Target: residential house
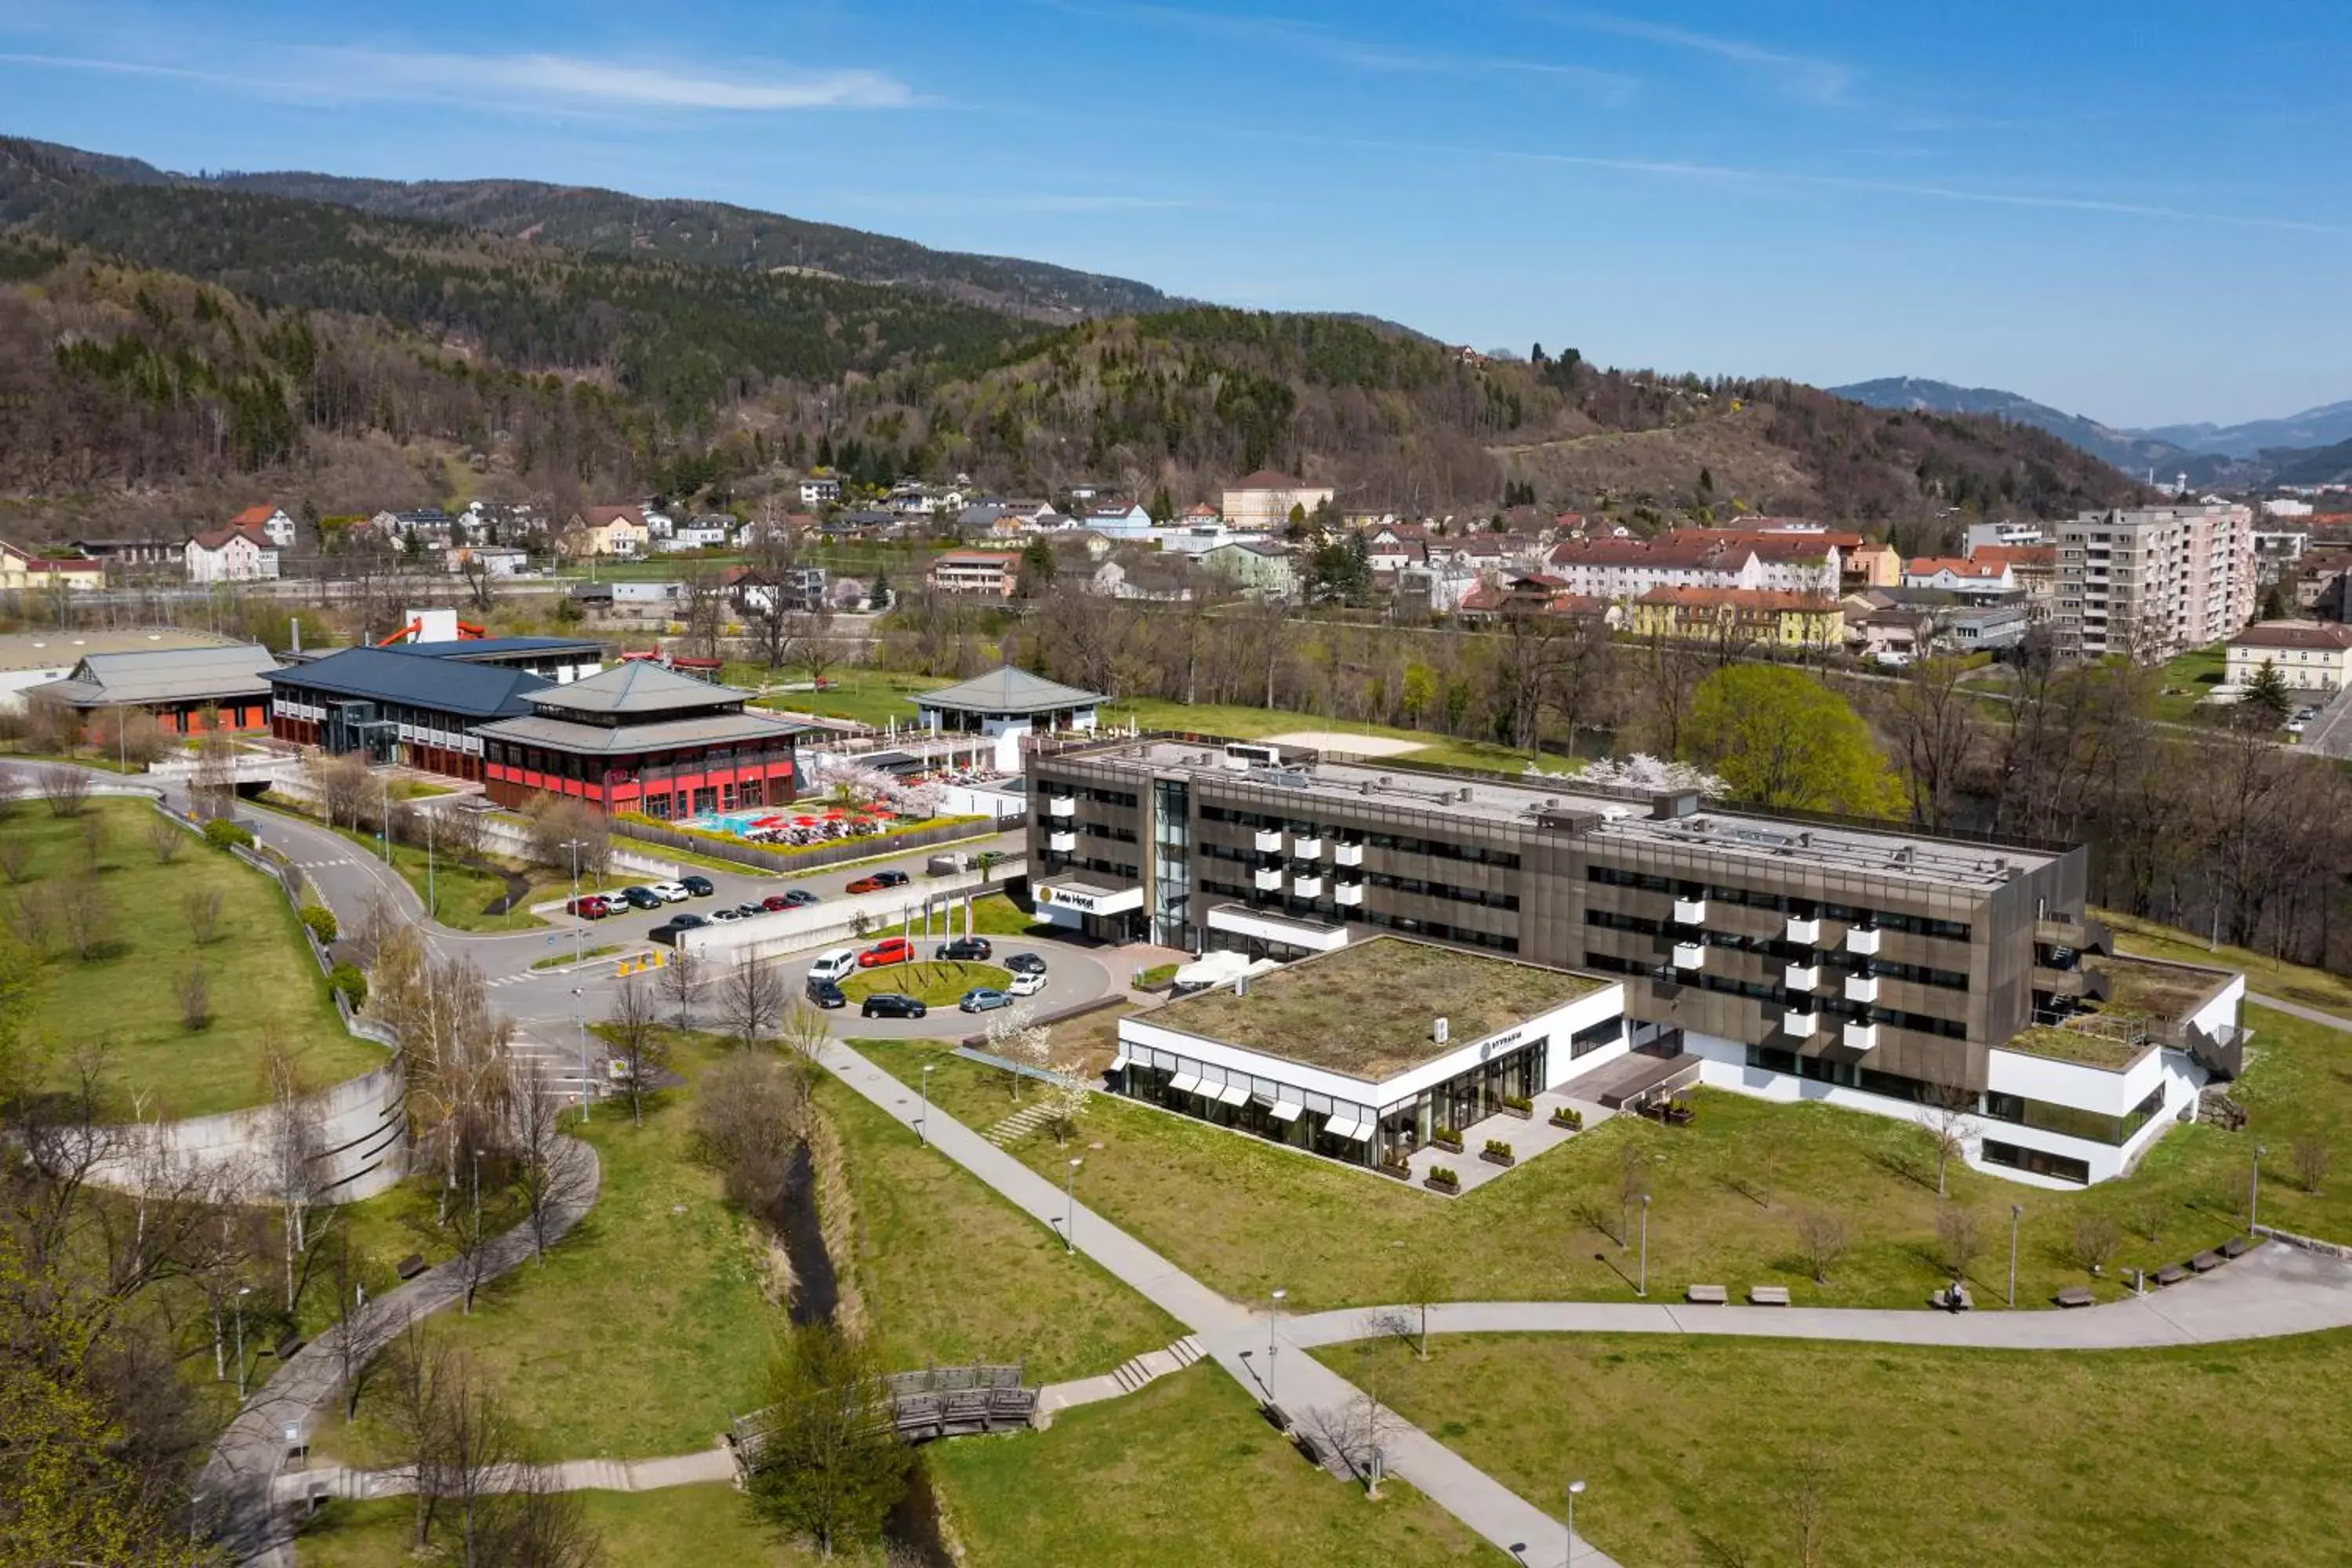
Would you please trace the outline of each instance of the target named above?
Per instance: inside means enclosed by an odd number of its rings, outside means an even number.
[[[79,539],[71,542],[74,553],[99,562],[116,577],[135,577],[180,566],[184,562],[184,540],[152,535]]]
[[[1278,544],[1264,540],[1252,542],[1225,542],[1201,552],[1195,558],[1203,570],[1216,574],[1244,592],[1257,596],[1282,599],[1296,598],[1299,586],[1297,563],[1290,551]]]
[[[1193,597],[1198,577],[1192,558],[1129,546],[1089,566],[1082,556],[1073,563],[1072,574],[1085,584],[1087,590],[1120,599],[1168,603],[1184,602]]]
[[[1221,513],[1216,506],[1204,502],[1200,502],[1183,509],[1176,520],[1181,525],[1197,527],[1219,524],[1223,521]]]
[[[1222,490],[1221,516],[1231,525],[1244,530],[1277,531],[1287,524],[1295,509],[1308,515],[1335,497],[1333,487],[1310,485],[1279,470],[1263,469],[1252,473]]]
[[[1900,667],[1924,656],[1932,644],[1935,622],[1931,613],[1916,605],[1878,604],[1866,597],[1851,595],[1842,605],[1845,621],[1844,646],[1857,657],[1885,666]]]
[[[228,527],[257,530],[268,543],[280,550],[291,550],[297,541],[297,527],[294,520],[279,507],[265,504],[246,509],[229,521]]]
[[[1963,544],[1963,553],[1972,558],[1982,546],[2031,547],[2053,544],[2054,541],[2045,527],[2039,522],[1988,521],[1969,524]]]
[[[1921,557],[1906,562],[1902,585],[1907,589],[1925,589],[1953,594],[1974,603],[1983,603],[2015,593],[2018,586],[2008,563],[1986,559]]]
[[[457,520],[438,507],[399,510],[381,510],[370,519],[368,525],[393,543],[405,547],[414,541],[416,549],[442,550],[457,541]]]
[[[2252,508],[2219,501],[2083,513],[2059,525],[2057,600],[2053,625],[2059,653],[2090,660],[2118,652],[2142,660],[2156,660],[2228,638],[2253,617],[2257,591],[2252,542]]]
[[[573,514],[566,529],[562,542],[562,552],[568,556],[636,557],[647,553],[653,534],[643,509],[631,505],[587,507]]]
[[[1841,587],[1841,552],[1837,545],[1819,536],[1681,528],[1650,541],[1614,537],[1563,541],[1554,546],[1548,556],[1549,571],[1565,579],[1572,592],[1628,603],[1658,587],[1696,587],[1770,591],[1829,598]]]
[[[2025,594],[2031,618],[2036,625],[2051,620],[2055,605],[2057,570],[2057,548],[2053,545],[1979,545],[1970,553],[1970,560],[2007,566],[2018,588]]]
[[[1842,551],[1842,588],[1848,590],[1858,588],[1885,588],[1898,585],[1901,581],[1904,563],[1899,552],[1888,542],[1859,542],[1853,549]]]
[[[2275,668],[2290,689],[2335,693],[2352,684],[2352,626],[2331,622],[2293,620],[2263,622],[2243,629],[2229,640],[2225,650],[2227,684],[2243,690],[2264,664]]]
[[[520,546],[483,544],[452,544],[443,552],[446,569],[455,574],[475,567],[491,578],[510,578],[523,574],[528,569],[529,553]]]
[[[1010,600],[1016,591],[1021,555],[1018,552],[957,550],[943,552],[934,559],[927,577],[931,591],[947,594],[981,595]]]
[[[736,527],[733,518],[721,514],[703,514],[680,522],[673,521],[668,535],[656,547],[665,552],[706,549],[725,549]]]
[[[25,593],[57,588],[77,591],[103,589],[106,584],[106,566],[102,561],[82,556],[54,556],[37,553],[0,541],[0,593]]]
[[[1634,635],[1673,640],[1705,639],[1793,648],[1836,649],[1843,645],[1846,625],[1836,603],[1825,595],[1793,593],[1783,590],[1658,585],[1633,600],[1631,621]]]
[[[842,487],[839,479],[821,473],[799,479],[797,487],[799,502],[803,507],[813,508],[836,504],[842,500]]]
[[[782,612],[814,611],[828,607],[830,588],[827,573],[824,567],[794,565],[769,572],[755,566],[733,566],[721,574],[721,585],[738,612],[746,616],[761,616]]]
[[[232,527],[198,532],[187,541],[183,554],[189,582],[199,584],[270,580],[280,575],[280,551],[257,526]]]
[[[2029,605],[2021,603],[1978,604],[1938,616],[1937,640],[1943,646],[1959,654],[2013,647],[2023,644],[2033,622]]]
[[[2296,595],[2299,607],[2325,620],[2352,621],[2352,592],[2347,592],[2347,584],[2352,584],[2352,550],[2323,549],[2310,552],[2302,559],[2296,581]]]

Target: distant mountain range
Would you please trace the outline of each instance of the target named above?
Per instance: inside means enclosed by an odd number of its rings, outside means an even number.
[[[2134,476],[2154,472],[2159,481],[2185,472],[2195,486],[2330,483],[2352,469],[2352,402],[2337,403],[2282,418],[2224,426],[2203,423],[2145,428],[2116,427],[2034,401],[2016,393],[1912,377],[1889,377],[1832,388],[1832,394],[1877,407],[1989,415],[2044,430]]]

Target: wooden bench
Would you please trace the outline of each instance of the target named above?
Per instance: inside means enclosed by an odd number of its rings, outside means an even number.
[[[2209,1250],[2197,1254],[2188,1261],[2188,1268],[2192,1271],[2199,1274],[2208,1273],[2220,1267],[2222,1259],[2215,1253]]]
[[[427,1266],[421,1254],[412,1253],[400,1260],[395,1267],[397,1277],[404,1281],[409,1280],[426,1271]]]
[[[1937,1291],[1931,1298],[1931,1305],[1938,1309],[1957,1312],[1973,1310],[1972,1297],[1965,1284],[1955,1284]]]
[[[299,1333],[290,1331],[275,1342],[273,1349],[275,1355],[282,1362],[289,1359],[299,1350],[305,1342]]]
[[[2187,1271],[2181,1265],[2166,1265],[2154,1276],[2158,1286],[2170,1286],[2180,1282],[2189,1277]]]
[[[2053,1298],[2055,1304],[2062,1309],[2069,1309],[2088,1307],[2094,1304],[2095,1299],[2089,1287],[2077,1285],[2063,1288]]]
[[[1769,1285],[1752,1285],[1747,1294],[1749,1305],[1787,1307],[1792,1304],[1789,1287]]]
[[[1260,1405],[1263,1415],[1276,1430],[1286,1432],[1291,1427],[1286,1415],[1281,1407],[1269,1400]]]
[[[1304,1430],[1295,1429],[1288,1435],[1300,1453],[1311,1463],[1320,1468],[1326,1463],[1326,1457],[1318,1440]]]
[[[2221,1247],[2220,1251],[2224,1259],[2235,1259],[2243,1256],[2251,1249],[2253,1244],[2249,1238],[2242,1237],[2233,1237]]]
[[[1689,1303],[1719,1305],[1727,1304],[1728,1293],[1725,1286],[1714,1284],[1691,1284],[1686,1289],[1686,1300]]]

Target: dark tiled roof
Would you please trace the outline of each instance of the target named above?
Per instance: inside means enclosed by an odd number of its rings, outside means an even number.
[[[506,657],[536,653],[574,652],[601,657],[604,645],[596,640],[545,637],[509,637],[433,642],[405,642],[389,645],[385,650],[409,655],[464,661],[486,661]]]
[[[680,714],[731,703],[740,705],[752,694],[747,691],[684,676],[650,660],[633,660],[570,684],[548,687],[532,694],[532,705],[542,713],[557,719],[570,713],[623,716]]]
[[[322,691],[341,697],[401,703],[481,719],[526,712],[529,696],[551,686],[543,678],[520,669],[417,657],[386,648],[343,648],[310,662],[265,673],[273,687]]]
[[[1108,700],[1100,695],[1055,682],[1011,667],[1004,667],[969,680],[918,696],[918,707],[988,714],[1022,714],[1097,705]]]

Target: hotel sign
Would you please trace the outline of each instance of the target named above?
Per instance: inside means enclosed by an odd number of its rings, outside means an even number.
[[[1108,914],[1140,909],[1142,902],[1142,889],[1138,888],[1109,892],[1101,892],[1066,886],[1041,884],[1036,887],[1034,896],[1038,905],[1064,908],[1083,914]]]

